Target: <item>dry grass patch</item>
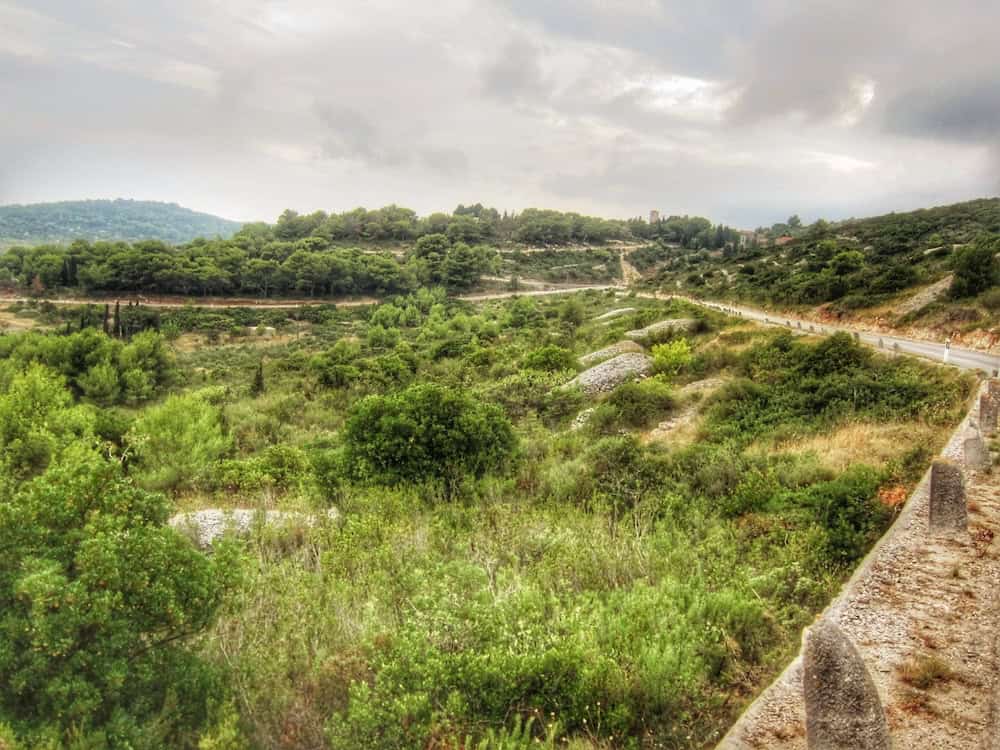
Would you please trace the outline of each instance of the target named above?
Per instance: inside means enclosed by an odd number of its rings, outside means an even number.
[[[0,331],[16,332],[34,329],[39,326],[37,321],[31,318],[25,317],[20,317],[15,313],[5,310],[0,310]]]
[[[920,656],[909,660],[900,667],[899,671],[900,679],[909,686],[921,690],[928,690],[936,685],[949,682],[956,678],[956,673],[948,664],[938,657],[934,656]]]
[[[776,445],[760,447],[778,453],[814,453],[825,467],[840,474],[853,464],[864,463],[880,469],[891,460],[900,456],[908,446],[936,443],[937,429],[920,422],[911,422],[880,424],[868,422],[853,422],[840,427],[829,433],[782,441]]]

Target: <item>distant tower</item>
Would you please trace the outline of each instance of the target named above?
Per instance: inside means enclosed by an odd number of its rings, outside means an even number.
[[[660,211],[653,209],[655,210],[650,210],[649,215],[649,223],[652,224],[660,222]]]

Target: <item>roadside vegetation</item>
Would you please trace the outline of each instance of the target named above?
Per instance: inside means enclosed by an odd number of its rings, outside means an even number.
[[[41,330],[0,336],[0,675],[0,747],[147,748],[518,748],[705,747],[787,659],[808,624],[894,517],[883,490],[912,485],[965,407],[971,381],[950,369],[876,355],[843,336],[815,340],[757,328],[700,308],[593,291],[549,299],[523,297],[471,305],[424,287],[367,308],[170,310],[121,337],[105,334],[102,309],[25,306]],[[694,318],[697,324],[651,346],[652,374],[595,397],[565,386],[581,369],[577,357],[621,341],[625,333],[668,318]],[[236,507],[339,515],[334,522],[265,527],[202,552],[164,522],[177,511]],[[874,425],[920,426],[921,442],[883,441],[877,451],[850,453],[836,466],[815,449],[823,435]],[[684,413],[691,422],[683,432],[658,427]],[[598,321],[596,316],[625,306],[635,310]],[[119,313],[144,319],[143,308]]]
[[[996,257],[1000,250],[1000,199],[989,199],[924,210],[831,224],[821,220],[807,227],[793,220],[769,230],[758,230],[757,239],[746,244],[732,243],[720,251],[678,249],[662,243],[633,252],[628,260],[645,275],[647,285],[675,290],[679,286],[699,295],[785,309],[810,309],[821,305],[825,314],[836,317],[871,317],[901,327],[917,325],[952,335],[978,331],[995,332],[1000,326],[1000,269]],[[911,304],[915,294],[935,283],[943,284],[937,292]]]

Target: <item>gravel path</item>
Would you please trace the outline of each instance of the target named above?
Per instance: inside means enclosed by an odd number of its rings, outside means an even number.
[[[899,518],[821,616],[838,624],[859,649],[875,682],[885,708],[894,745],[898,750],[919,749],[977,750],[1000,747],[997,701],[1000,678],[997,637],[1000,615],[997,593],[1000,589],[1000,544],[993,541],[1000,532],[1000,474],[966,471],[967,495],[970,510],[969,531],[958,538],[928,538],[927,529],[929,475],[915,489]],[[799,658],[751,705],[718,746],[718,750],[806,750],[801,665]],[[900,667],[915,658],[934,656],[954,670],[955,678],[924,691],[913,689],[900,679]],[[961,438],[975,407],[955,432],[942,455],[957,460],[961,459]]]

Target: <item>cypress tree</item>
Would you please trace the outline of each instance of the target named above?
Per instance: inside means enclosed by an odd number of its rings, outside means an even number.
[[[253,383],[251,387],[251,394],[257,396],[265,392],[265,386],[263,366],[263,360],[260,360],[255,374]]]

